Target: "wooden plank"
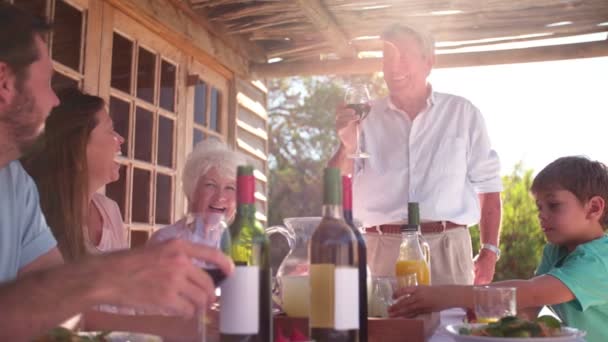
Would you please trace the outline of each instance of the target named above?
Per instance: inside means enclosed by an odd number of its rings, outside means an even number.
[[[134,19],[156,34],[173,44],[184,52],[193,56],[204,64],[210,66],[225,77],[231,79],[234,73],[246,76],[249,74],[249,60],[234,50],[230,48],[219,38],[212,35],[197,21],[189,15],[173,0],[105,0],[113,6]]]
[[[553,32],[549,29],[545,30],[548,32],[540,32],[511,36],[498,36],[491,38],[487,38],[466,40],[446,41],[438,42],[439,44],[444,43],[449,43],[451,46],[437,46],[438,50],[480,46],[495,44],[531,42],[548,39],[568,37],[575,35],[583,35],[597,33],[608,32],[608,27],[601,27],[596,24],[589,27],[561,32]],[[361,51],[381,51],[383,48],[383,42],[380,38],[352,42]]]
[[[593,42],[517,49],[437,55],[435,68],[447,68],[522,63],[561,60],[599,57],[608,56],[608,41]],[[256,77],[271,78],[292,76],[340,74],[365,74],[382,71],[382,58],[369,58],[367,59],[343,60],[336,60],[320,62],[277,63],[260,65],[255,63],[251,68],[252,74]]]
[[[335,21],[331,13],[323,5],[320,0],[296,0],[297,3],[322,36],[333,45],[339,56],[343,58],[355,58],[357,51],[349,44],[349,40],[347,36]]]

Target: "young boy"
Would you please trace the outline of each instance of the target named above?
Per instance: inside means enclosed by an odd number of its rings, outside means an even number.
[[[531,190],[536,200],[541,227],[547,239],[541,262],[534,278],[527,280],[514,280],[498,282],[491,285],[517,287],[517,307],[520,314],[535,318],[543,305],[549,305],[566,325],[587,331],[587,342],[608,341],[608,246],[608,238],[603,231],[608,224],[608,169],[604,164],[581,157],[565,157],[556,160],[544,168],[534,179]],[[473,308],[473,286],[420,286],[401,289],[395,294],[402,297],[388,310],[391,316],[411,317],[421,313],[444,310],[453,307]]]

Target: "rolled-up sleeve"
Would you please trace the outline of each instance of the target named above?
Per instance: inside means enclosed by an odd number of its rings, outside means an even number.
[[[498,154],[492,149],[490,140],[483,117],[478,109],[471,104],[469,104],[474,115],[471,121],[472,126],[470,130],[468,153],[467,157],[468,179],[477,193],[501,192],[503,189],[502,180],[500,176],[500,162]]]

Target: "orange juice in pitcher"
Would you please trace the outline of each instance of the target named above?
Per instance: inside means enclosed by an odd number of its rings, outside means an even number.
[[[406,276],[409,274],[416,274],[417,282],[418,285],[430,285],[430,275],[429,268],[425,260],[398,260],[395,267],[395,274],[399,282],[400,277]],[[400,287],[404,286],[408,286],[412,284],[403,284],[399,283]]]
[[[431,285],[430,272],[430,251],[424,249],[420,241],[419,232],[420,219],[418,203],[410,202],[408,205],[408,224],[402,226],[401,235],[402,233],[402,241],[399,252],[399,256],[395,266],[395,274],[398,280],[405,279],[405,275],[416,274],[417,282],[418,285]],[[413,284],[399,284],[400,287],[405,286],[410,286]]]

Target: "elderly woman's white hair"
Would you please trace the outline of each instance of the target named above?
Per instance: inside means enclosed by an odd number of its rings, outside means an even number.
[[[210,169],[215,168],[223,177],[236,179],[237,166],[247,164],[247,160],[243,154],[232,150],[224,143],[217,139],[206,139],[197,144],[189,155],[184,168],[182,176],[182,181],[183,191],[190,203],[192,203],[200,177],[206,174]]]

